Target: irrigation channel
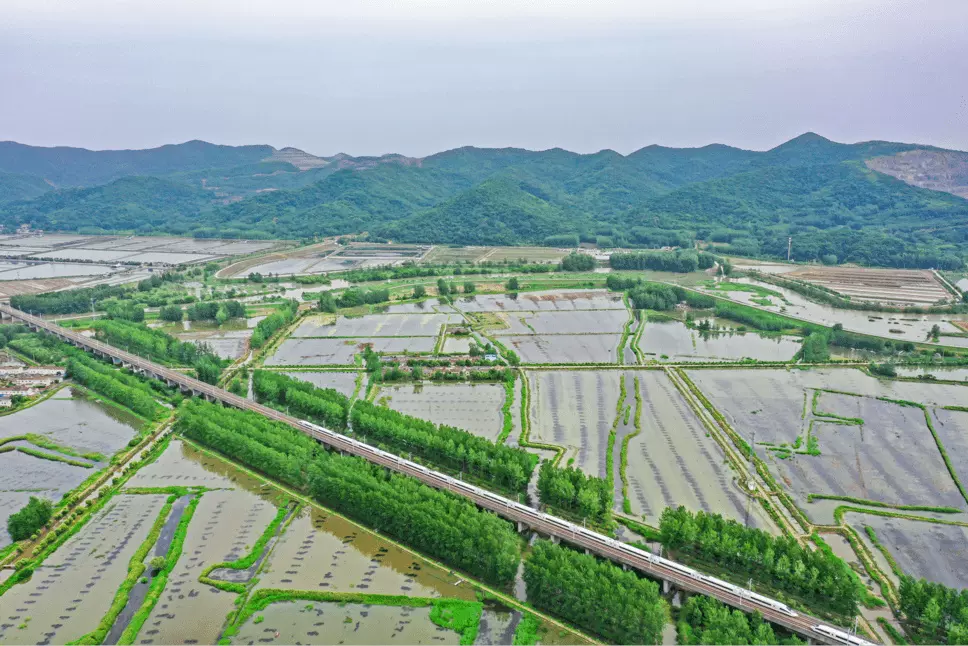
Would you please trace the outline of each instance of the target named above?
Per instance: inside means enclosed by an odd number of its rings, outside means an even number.
[[[527,528],[556,540],[561,540],[665,582],[681,590],[713,597],[728,605],[747,612],[756,610],[766,619],[815,642],[852,644],[866,646],[871,643],[811,616],[777,608],[787,608],[784,604],[763,597],[755,598],[748,592],[712,577],[701,576],[685,566],[666,559],[659,559],[598,533],[492,493],[472,487],[450,477],[327,429],[317,430],[298,419],[134,355],[0,303],[0,320],[15,319],[35,330],[47,332],[64,341],[147,376],[164,381],[170,386],[177,386],[193,395],[240,409],[255,412],[268,418],[288,425],[341,452],[358,456],[389,469],[411,476],[429,485],[461,496],[516,523],[521,530]]]

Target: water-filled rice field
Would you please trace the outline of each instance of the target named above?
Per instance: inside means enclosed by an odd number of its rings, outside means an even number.
[[[356,385],[356,381],[358,373],[354,372],[320,372],[294,371],[282,373],[292,378],[307,382],[321,388],[326,388],[333,389],[349,397],[353,394]]]
[[[435,349],[436,337],[397,337],[393,338],[347,339],[323,339],[319,338],[303,339],[290,338],[282,342],[273,355],[265,361],[265,365],[353,365],[354,355],[362,351],[362,344],[371,344],[375,351],[391,353],[430,353]]]
[[[500,314],[501,319],[507,324],[507,329],[496,329],[493,333],[499,335],[598,334],[602,333],[621,334],[629,318],[628,312],[616,309],[600,310],[590,310],[553,312],[544,311],[534,312],[517,312]]]
[[[436,423],[457,427],[494,441],[500,434],[503,426],[502,408],[506,395],[504,385],[499,383],[476,383],[432,384],[407,384],[382,387],[377,396],[378,401],[397,411]]]
[[[749,440],[755,431],[758,454],[766,460],[778,478],[795,496],[808,515],[812,513],[806,498],[810,493],[853,497],[895,504],[965,508],[965,503],[950,476],[929,430],[922,410],[876,399],[870,396],[861,397],[824,392],[819,395],[816,416],[812,406],[815,389],[823,387],[851,392],[881,393],[906,387],[947,389],[963,387],[896,382],[879,382],[855,370],[805,371],[765,370],[698,370],[689,372],[690,377],[738,432]],[[798,436],[806,448],[808,434],[815,436],[820,455],[795,453],[784,459],[762,443],[792,445]],[[863,425],[845,425],[829,414],[864,419]],[[823,507],[826,522],[829,509],[819,504],[816,513]],[[927,392],[929,398],[938,399],[938,392]]]
[[[259,574],[259,587],[273,589],[304,590],[473,599],[473,589],[466,584],[460,584],[461,578],[403,549],[387,543],[376,535],[362,529],[339,516],[317,508],[302,509],[291,522],[276,544],[267,563]]]
[[[946,451],[956,473],[963,484],[968,483],[968,412],[962,411],[954,411],[936,408],[931,411],[934,428]]]
[[[511,348],[519,355],[522,363],[561,364],[602,363],[614,363],[617,359],[617,349],[621,338],[621,334],[554,334],[541,336],[537,335],[505,336],[500,339],[502,343]]]
[[[924,578],[958,589],[968,588],[968,527],[939,524],[865,514],[847,513],[844,518],[866,539],[865,526],[873,528],[878,540],[894,558],[903,573],[917,578]]]
[[[92,276],[108,274],[114,271],[110,266],[90,264],[79,264],[57,263],[48,263],[32,264],[0,273],[0,280],[52,279],[73,276]]]
[[[189,640],[204,643],[216,643],[226,614],[233,609],[236,595],[198,582],[198,578],[203,570],[212,563],[233,561],[245,556],[276,514],[276,507],[252,494],[239,489],[204,492],[188,528],[182,554],[168,578],[167,584],[157,603],[140,631],[138,643],[184,643]]]
[[[439,627],[430,621],[430,607],[383,606],[379,605],[293,601],[272,604],[263,611],[250,618],[233,638],[233,644],[272,643],[287,644],[415,644],[460,644],[460,635],[453,631]],[[256,624],[256,616],[263,618]]]
[[[463,318],[457,314],[430,314],[395,314],[369,315],[358,317],[337,316],[334,323],[326,324],[320,319],[311,319],[304,322],[293,332],[292,337],[333,337],[438,336],[442,325],[462,322]]]
[[[788,361],[801,349],[799,341],[789,337],[766,337],[753,333],[724,333],[704,334],[689,328],[682,322],[647,322],[637,345],[650,359],[674,361],[706,361],[739,360],[746,358],[768,361]],[[662,359],[663,354],[669,359]]]
[[[163,495],[119,495],[112,500],[38,568],[28,582],[14,586],[0,598],[0,640],[4,643],[64,643],[77,639],[94,629],[110,606],[118,587],[126,576],[129,562],[138,548],[145,540],[167,497]]]
[[[701,422],[664,372],[652,371],[638,371],[643,408],[640,434],[631,438],[628,448],[628,495],[634,515],[644,515],[648,523],[656,525],[663,509],[682,505],[692,510],[716,513],[744,522],[747,506],[747,499],[720,446],[707,433]],[[752,524],[757,527],[777,531],[757,501],[749,506]],[[630,391],[634,387],[631,381],[626,383]]]
[[[143,488],[160,488],[176,486],[183,487],[235,488],[242,473],[231,465],[220,459],[201,452],[185,442],[175,438],[161,455],[153,462],[140,468],[137,472],[127,483],[126,487]]]
[[[583,310],[626,309],[620,294],[614,294],[602,289],[595,290],[558,290],[522,292],[515,298],[508,295],[479,295],[455,300],[454,305],[457,309],[466,312],[536,311],[564,311]]]
[[[575,464],[588,474],[604,478],[607,473],[606,457],[609,431],[616,414],[622,373],[618,371],[549,371],[528,373],[530,392],[531,440],[540,443],[557,445],[566,448],[566,459],[575,458]],[[631,381],[625,386],[631,390]]]

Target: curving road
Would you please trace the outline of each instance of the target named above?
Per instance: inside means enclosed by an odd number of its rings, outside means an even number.
[[[659,563],[647,553],[629,547],[611,538],[538,511],[511,500],[469,485],[415,463],[387,453],[351,438],[323,429],[319,431],[304,425],[301,420],[149,361],[145,359],[13,308],[6,304],[0,304],[0,317],[16,319],[34,329],[47,332],[68,343],[111,359],[144,374],[167,382],[193,394],[237,408],[252,411],[292,427],[339,451],[355,455],[393,470],[416,478],[433,487],[450,491],[523,526],[584,549],[627,567],[632,567],[652,577],[669,582],[679,589],[711,596],[732,607],[747,611],[757,610],[768,620],[816,642],[853,644],[864,646],[872,643],[852,635],[849,642],[846,638],[837,639],[817,630],[842,630],[803,613],[788,614],[750,598],[745,594],[716,586],[718,580],[708,577],[698,578],[687,573],[692,571],[666,559]]]

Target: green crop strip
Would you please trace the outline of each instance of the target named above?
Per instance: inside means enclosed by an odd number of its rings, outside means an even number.
[[[620,364],[624,364],[624,350],[628,341],[631,330],[631,327],[635,320],[634,311],[629,310],[629,317],[624,326],[617,351],[617,358],[616,363]],[[623,296],[623,301],[627,309],[629,308],[628,295],[626,292]]]
[[[514,397],[515,386],[518,376],[516,373],[513,380],[504,380],[505,396],[504,402],[502,405],[502,429],[501,433],[497,439],[495,444],[504,444],[512,432],[513,428],[513,423],[511,411]]]
[[[58,455],[41,451],[29,447],[17,446],[16,450],[31,456],[42,459],[51,461],[64,463],[73,466],[90,469],[95,467],[92,463],[82,462]]]
[[[886,548],[879,540],[873,527],[864,525],[865,532],[872,543],[882,554],[891,568],[894,574],[900,578],[904,577],[904,574],[896,562],[894,558]]]
[[[135,613],[127,627],[120,637],[118,644],[133,644],[145,622],[160,598],[166,586],[168,577],[176,564],[182,553],[183,546],[191,519],[202,496],[196,496],[188,504],[182,515],[165,558],[165,565],[161,570],[152,580],[148,592],[142,605]]]
[[[896,518],[921,522],[962,527],[968,527],[968,523],[950,520],[932,518],[888,511],[881,509],[868,509],[843,505],[835,508],[834,513],[835,522],[843,525],[845,513],[851,513],[866,514],[892,518]]]
[[[631,347],[639,364],[645,364],[645,359],[644,354],[639,345],[646,323],[646,317],[640,314],[639,318],[639,322],[635,332],[632,338]]]
[[[937,506],[916,506],[895,504],[844,496],[821,494],[811,494],[807,496],[807,502],[813,502],[817,500],[828,500],[846,502],[873,507],[894,509],[906,511],[918,511],[951,514],[956,514],[962,511],[956,508]]]
[[[628,457],[628,447],[632,437],[639,435],[642,429],[641,422],[643,404],[641,394],[639,378],[635,375],[634,380],[635,403],[634,426],[634,432],[629,434],[624,437],[620,451],[620,475],[622,482],[623,512],[627,514],[632,514],[631,503],[628,497],[628,477],[627,473]]]
[[[269,589],[260,589],[253,594],[239,613],[236,619],[223,633],[223,639],[229,639],[236,635],[238,631],[253,614],[261,611],[275,603],[298,601],[313,601],[325,603],[382,605],[386,606],[431,607],[430,619],[437,625],[458,632],[461,636],[460,644],[472,644],[476,638],[483,607],[482,602],[453,599],[442,599],[391,595]]]
[[[534,442],[530,441],[530,425],[529,414],[530,392],[528,381],[526,374],[521,371],[522,383],[521,412],[521,420],[522,430],[519,445],[528,448],[537,448],[552,451],[556,454],[551,463],[557,467],[565,453],[565,449],[560,446]]]
[[[215,587],[224,591],[242,594],[247,590],[247,584],[213,579],[209,577],[212,571],[219,569],[245,570],[255,564],[265,549],[269,541],[277,532],[289,513],[290,509],[289,504],[279,507],[276,515],[260,536],[248,554],[238,560],[230,562],[220,562],[211,564],[205,568],[198,578],[199,582]],[[292,512],[293,517],[298,511],[298,505]]]
[[[165,503],[148,535],[129,561],[127,576],[118,589],[108,611],[102,618],[97,627],[91,632],[72,643],[79,644],[101,644],[127,603],[130,592],[141,576],[146,568],[144,561],[151,549],[157,541],[174,504],[175,496],[171,496]]]
[[[909,644],[902,633],[884,617],[878,617],[877,622],[886,632],[894,644],[905,646]]]

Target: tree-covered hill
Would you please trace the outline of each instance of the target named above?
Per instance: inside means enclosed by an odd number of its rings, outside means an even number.
[[[769,151],[756,152],[715,144],[690,150],[650,146],[625,156],[609,150],[584,155],[560,149],[544,150],[460,148],[417,160],[397,155],[358,159],[343,154],[321,159],[294,149],[279,151],[267,146],[233,148],[195,142],[145,151],[109,151],[105,154],[75,149],[35,149],[17,144],[0,144],[0,171],[11,167],[31,179],[14,181],[5,193],[18,201],[3,204],[4,176],[0,175],[0,223],[10,226],[26,222],[45,229],[163,232],[204,236],[307,238],[367,231],[376,236],[408,242],[483,244],[537,244],[569,234],[600,245],[641,247],[692,246],[697,240],[736,254],[786,257],[787,238],[792,236],[797,260],[827,259],[894,266],[959,267],[968,257],[968,199],[917,187],[866,167],[867,160],[931,147],[878,141],[844,145],[808,132]],[[90,189],[54,191],[31,197],[30,190],[42,190],[44,177],[90,181],[126,172],[156,176],[119,178]]]
[[[15,201],[36,198],[53,188],[41,178],[34,176],[0,172],[0,204]]]

